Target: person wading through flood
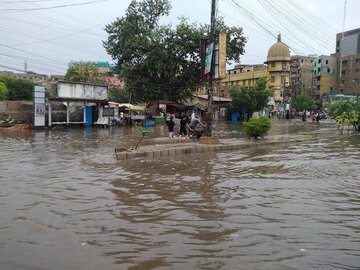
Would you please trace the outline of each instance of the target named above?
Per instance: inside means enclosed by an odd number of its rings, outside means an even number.
[[[180,130],[179,132],[180,138],[183,134],[186,138],[187,134],[187,130],[186,127],[189,127],[188,124],[187,118],[184,114],[181,118],[180,123]]]
[[[169,138],[171,139],[175,137],[174,132],[175,121],[174,123],[173,118],[173,117],[171,116],[169,121],[167,121],[167,123],[169,131]]]

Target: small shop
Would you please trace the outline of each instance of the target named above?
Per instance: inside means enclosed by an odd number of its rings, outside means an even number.
[[[61,125],[79,125],[92,126],[96,118],[99,122],[99,117],[103,117],[104,115],[109,114],[108,95],[108,87],[104,85],[82,83],[78,83],[63,81],[59,81],[57,85],[57,96],[48,99],[48,126]],[[108,124],[111,119],[108,116]]]

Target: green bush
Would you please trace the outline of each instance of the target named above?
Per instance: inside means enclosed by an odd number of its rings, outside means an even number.
[[[263,138],[269,131],[271,127],[271,122],[268,118],[264,117],[259,117],[261,118],[253,118],[243,124],[243,132],[249,139],[253,138],[256,139],[259,137]]]
[[[8,95],[9,91],[4,83],[0,82],[0,100],[6,100]]]
[[[7,95],[7,99],[10,100],[30,100],[32,99],[32,95],[33,89],[35,84],[30,80],[23,79],[19,78],[15,78],[8,76],[0,76],[0,82],[4,83],[9,91]]]

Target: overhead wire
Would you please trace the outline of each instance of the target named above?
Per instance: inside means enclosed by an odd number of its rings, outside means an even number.
[[[318,30],[316,24],[313,23],[311,17],[306,18],[299,14],[298,15],[298,11],[293,11],[291,6],[289,6],[285,3],[280,3],[279,5],[275,5],[271,2],[266,0],[258,0],[268,11],[273,17],[275,19],[284,26],[284,29],[289,31],[293,37],[296,37],[302,44],[306,41],[300,38],[300,35],[305,35],[310,38],[314,41],[322,45],[327,47],[327,49],[332,49],[332,40],[322,33],[324,32]],[[294,27],[286,27],[281,21],[289,22]],[[293,33],[293,28],[298,29],[297,34]],[[306,45],[310,46],[309,44]]]
[[[92,27],[87,27],[86,29],[82,29],[78,31],[73,32],[58,36],[47,40],[41,39],[34,35],[33,34],[32,39],[37,39],[38,41],[22,43],[16,43],[8,45],[7,43],[7,45],[12,47],[14,49],[15,46],[23,46],[33,44],[47,43],[51,43],[56,45],[59,46],[79,52],[79,51],[84,54],[84,58],[85,60],[87,58],[84,53],[85,53],[85,50],[87,54],[92,56],[97,54],[97,52],[92,52],[87,49],[87,50],[71,47],[68,45],[66,45],[54,42],[56,40],[70,36],[73,36],[88,32],[92,30],[100,27],[104,25],[109,22],[103,22],[103,23],[95,25]],[[53,20],[52,17],[40,15],[32,14],[35,16],[39,16],[48,20],[48,19]],[[23,36],[25,35],[30,37],[32,36],[25,33],[21,35],[18,36]],[[89,40],[87,43],[92,43],[94,42]],[[47,52],[51,51],[48,46],[47,51]],[[88,20],[84,20],[84,23],[89,22]],[[40,59],[44,60],[43,59],[39,57],[40,58],[36,61],[41,61]],[[26,53],[26,50],[22,50],[23,53]],[[76,53],[77,57],[79,56],[79,53]],[[74,24],[68,23],[69,26]],[[30,13],[35,13],[35,11],[34,11]],[[82,41],[83,43],[83,38]],[[4,45],[6,44],[1,44]],[[66,65],[67,67],[67,62]]]
[[[48,7],[34,8],[26,8],[18,9],[14,8],[4,9],[0,9],[0,12],[23,12],[32,11],[45,10],[61,8],[77,6],[81,6],[86,5],[98,3],[108,1],[110,0],[93,0],[95,1],[91,1],[85,2],[72,4],[62,5]]]

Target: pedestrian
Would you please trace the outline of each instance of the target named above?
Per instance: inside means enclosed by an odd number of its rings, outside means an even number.
[[[187,135],[187,132],[186,127],[188,126],[188,122],[187,121],[186,116],[182,116],[181,120],[180,121],[180,130],[179,132],[180,138],[183,134],[186,138]]]
[[[167,121],[168,128],[169,132],[169,138],[172,139],[176,136],[174,134],[174,130],[175,122],[173,121],[173,117],[171,116],[169,120],[170,121]]]
[[[316,118],[316,112],[312,112],[311,117],[312,122],[315,122]]]
[[[306,120],[306,112],[304,109],[301,116],[302,116],[302,121],[305,122]]]

